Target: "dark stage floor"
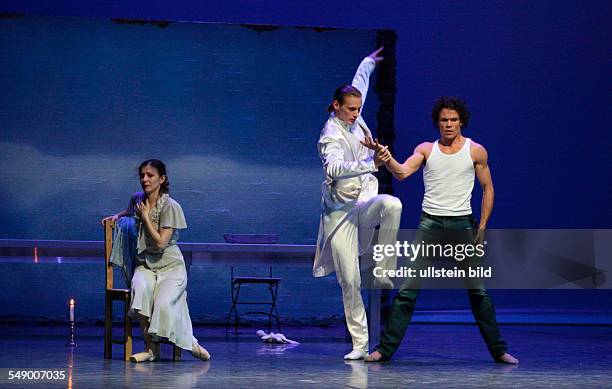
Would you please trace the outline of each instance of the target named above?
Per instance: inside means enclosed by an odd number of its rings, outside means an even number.
[[[77,346],[71,354],[64,344],[67,339],[65,327],[0,326],[0,388],[33,387],[115,388],[122,387],[157,388],[184,387],[243,388],[272,386],[291,387],[437,387],[609,387],[612,383],[612,326],[541,326],[505,325],[502,330],[512,353],[522,360],[519,366],[498,365],[491,361],[475,325],[440,325],[416,324],[411,326],[400,350],[391,362],[380,364],[366,364],[362,362],[344,362],[341,357],[351,347],[344,341],[344,328],[285,328],[284,334],[303,343],[295,347],[264,345],[254,334],[255,329],[242,329],[238,336],[226,336],[223,328],[196,327],[196,335],[213,356],[210,362],[202,362],[183,352],[183,361],[173,362],[170,358],[170,346],[162,346],[163,361],[138,364],[121,361],[121,349],[116,345],[114,360],[103,360],[102,327],[77,328]],[[64,370],[67,379],[56,381],[8,380],[9,370],[27,369]],[[138,349],[142,342],[136,338],[135,344]]]

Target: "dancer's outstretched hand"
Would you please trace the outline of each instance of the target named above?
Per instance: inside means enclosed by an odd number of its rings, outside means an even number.
[[[382,46],[376,50],[369,55],[368,57],[372,58],[376,63],[377,63],[383,60],[385,58],[381,56],[379,56],[379,54],[384,48],[384,46]]]
[[[383,147],[377,149],[374,156],[374,160],[376,167],[384,165],[391,160],[392,157],[390,151],[389,151],[387,146],[381,146]]]
[[[371,137],[367,137],[363,140],[359,142],[366,147],[372,150],[377,151],[383,149],[388,147],[383,145],[379,143],[377,139],[372,139]]]
[[[366,147],[372,150],[376,150],[376,142],[370,137],[365,137],[365,139],[360,141],[361,144]]]

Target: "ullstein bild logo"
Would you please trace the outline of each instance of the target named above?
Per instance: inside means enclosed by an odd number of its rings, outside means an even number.
[[[467,243],[457,244],[425,243],[424,241],[414,244],[406,241],[402,242],[398,241],[394,244],[377,244],[373,246],[373,259],[378,262],[382,261],[386,257],[396,256],[406,258],[413,262],[418,258],[452,258],[458,261],[462,261],[466,258],[474,258],[472,257],[482,258],[485,254],[484,247],[486,243],[482,244],[475,244]]]
[[[416,269],[405,266],[395,270],[383,269],[379,267],[375,267],[373,270],[373,275],[378,278],[432,278],[491,278],[493,273],[492,268],[490,267],[469,267],[466,269],[460,269],[456,267],[451,269],[439,268],[439,269],[432,266],[428,267],[425,269]]]

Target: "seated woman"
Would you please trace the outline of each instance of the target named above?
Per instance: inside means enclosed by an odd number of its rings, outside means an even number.
[[[136,255],[136,266],[131,284],[131,298],[130,315],[138,320],[146,343],[145,351],[132,355],[130,360],[134,362],[152,361],[159,358],[159,338],[166,338],[180,348],[190,351],[193,356],[205,361],[211,358],[207,350],[200,346],[194,336],[186,299],[187,276],[183,256],[176,243],[179,236],[178,230],[187,228],[181,206],[169,196],[169,184],[164,163],[154,158],[143,162],[139,168],[140,181],[143,191],[134,194],[126,210],[105,219],[115,220],[124,216],[135,216],[138,235]]]

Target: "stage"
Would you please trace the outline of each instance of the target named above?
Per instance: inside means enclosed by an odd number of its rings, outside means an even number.
[[[338,387],[361,388],[429,387],[612,388],[612,271],[611,154],[594,146],[610,144],[612,132],[606,126],[612,89],[609,82],[612,2],[439,2],[291,2],[275,0],[242,2],[99,2],[4,0],[0,6],[0,121],[0,267],[0,388],[181,388]],[[398,258],[399,269],[417,270],[415,247],[428,247],[428,240],[411,239],[413,229],[467,231],[477,219],[474,243],[482,243],[482,276],[491,299],[466,296],[463,281],[428,271],[407,334],[391,362],[343,361],[352,344],[344,323],[359,320],[355,348],[362,348],[365,333],[358,294],[362,290],[372,351],[395,292],[380,291],[374,284],[375,253]],[[120,345],[114,345],[112,359],[104,359],[105,324],[115,321],[118,338],[124,306],[109,297],[132,301],[132,308],[143,313],[143,291],[150,291],[154,315],[182,303],[170,318],[178,324],[156,329],[166,336],[182,332],[185,346],[192,343],[190,329],[213,358],[205,363],[184,351],[180,361],[172,360],[172,346],[163,345],[160,361],[140,363],[126,362]],[[120,250],[160,266],[160,274],[130,284],[129,270],[107,266],[113,238],[99,223],[110,216],[137,215],[137,238]],[[295,346],[265,344],[254,334],[269,316],[248,314],[249,305],[277,311],[283,335],[302,344]],[[494,315],[516,365],[494,363],[483,341]],[[236,336],[224,326],[235,302],[243,278],[240,313],[246,315]],[[452,266],[470,257],[471,237],[451,246]],[[334,274],[318,277],[318,252],[335,255]],[[133,323],[133,353],[145,348],[138,323]],[[375,225],[380,225],[370,259],[364,239]],[[245,244],[245,235],[276,236],[265,244]],[[76,347],[67,347],[69,323],[76,324]],[[431,278],[458,282],[449,286],[427,285]],[[179,281],[166,289],[163,271]],[[146,191],[143,203],[133,202],[135,191]],[[372,135],[383,147],[359,142]],[[481,335],[471,312],[480,312]]]
[[[513,354],[522,361],[518,366],[496,364],[490,358],[474,324],[415,324],[410,327],[401,347],[392,361],[383,363],[346,362],[341,358],[351,345],[344,340],[344,327],[285,327],[284,334],[302,343],[295,347],[263,344],[254,333],[257,328],[242,328],[237,336],[227,335],[221,327],[196,327],[194,331],[200,342],[211,352],[212,358],[209,362],[200,362],[184,352],[182,361],[172,362],[170,345],[162,346],[162,361],[137,364],[121,360],[121,348],[116,346],[113,360],[103,359],[103,328],[96,326],[77,327],[76,338],[78,345],[72,352],[64,346],[67,339],[67,329],[63,326],[1,326],[1,386],[7,388],[30,387],[136,387],[157,388],[218,387],[347,387],[352,388],[429,386],[436,387],[602,387],[612,381],[612,326],[551,326],[503,325],[501,329]],[[66,378],[58,381],[8,380],[8,371],[21,369],[64,370]],[[137,337],[134,344],[136,349],[140,348],[141,340]]]

